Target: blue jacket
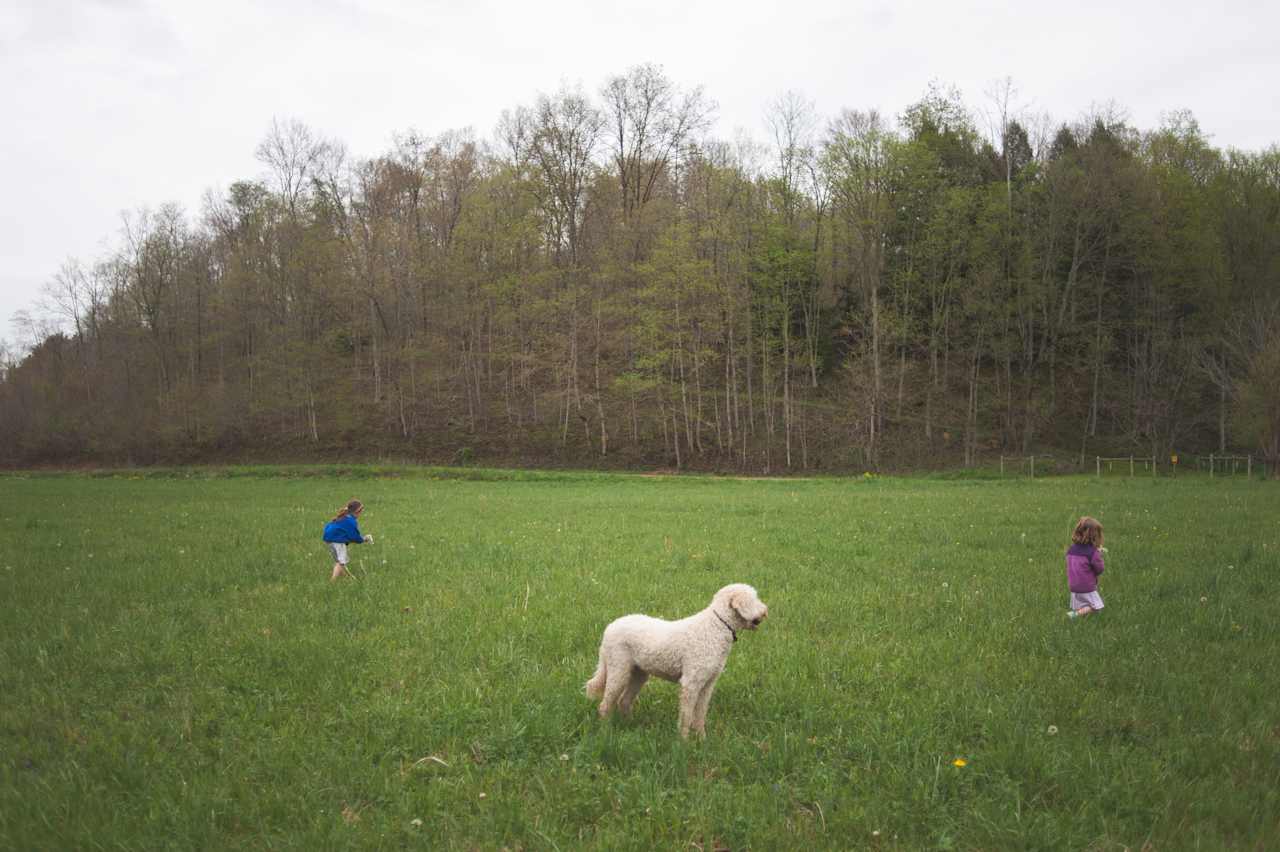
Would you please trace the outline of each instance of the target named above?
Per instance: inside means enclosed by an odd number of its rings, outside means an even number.
[[[358,527],[355,516],[351,515],[346,515],[326,524],[324,528],[323,541],[327,543],[363,543],[363,536]]]

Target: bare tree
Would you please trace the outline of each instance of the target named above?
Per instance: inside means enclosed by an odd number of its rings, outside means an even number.
[[[683,93],[667,78],[660,67],[652,64],[642,64],[631,68],[626,74],[613,77],[604,86],[602,92],[612,140],[612,154],[617,171],[624,214],[629,216],[649,201],[659,178],[690,139],[707,126],[716,106],[704,96],[701,86]]]
[[[181,267],[187,228],[184,211],[175,204],[166,204],[155,212],[145,209],[123,217],[124,246],[122,260],[129,276],[127,294],[146,330],[156,362],[159,398],[163,399],[170,387],[170,346],[172,342],[173,320],[170,316]]]
[[[883,413],[880,353],[881,345],[880,289],[884,282],[886,237],[892,212],[890,151],[894,138],[876,111],[863,112],[846,110],[831,125],[824,148],[824,166],[831,189],[833,207],[844,229],[844,245],[855,286],[866,301],[870,325],[869,344],[872,367],[872,393],[869,401],[870,453],[873,461]]]
[[[587,187],[592,167],[592,157],[603,127],[603,117],[580,90],[562,89],[556,96],[540,96],[533,115],[534,127],[529,149],[539,175],[540,200],[550,228],[549,238],[553,253],[570,267],[576,266],[578,258],[579,236]]]
[[[278,190],[286,208],[293,217],[297,215],[300,202],[307,190],[314,172],[328,148],[328,143],[321,139],[303,123],[293,118],[284,122],[274,118],[266,137],[256,149],[256,158],[270,169]]]
[[[561,443],[567,442],[571,411],[575,408],[583,421],[579,383],[579,341],[583,326],[579,290],[582,285],[580,263],[580,238],[587,199],[587,190],[594,171],[593,157],[604,123],[604,118],[581,91],[563,88],[556,96],[541,96],[533,112],[533,130],[529,148],[536,178],[532,183],[545,219],[546,237],[553,263],[558,268],[565,325],[561,330],[562,350],[556,354],[556,361],[562,365],[563,403],[561,410]]]
[[[814,156],[813,139],[818,122],[815,104],[796,91],[787,91],[774,100],[766,112],[765,121],[772,134],[778,160],[778,177],[782,184],[788,222],[794,219],[796,202],[803,181],[810,175]]]
[[[73,342],[86,394],[92,397],[93,382],[89,380],[92,354],[98,351],[101,343],[98,332],[98,324],[103,305],[102,279],[97,275],[85,270],[77,259],[68,259],[52,280],[44,286],[42,307],[50,315],[73,330]]]

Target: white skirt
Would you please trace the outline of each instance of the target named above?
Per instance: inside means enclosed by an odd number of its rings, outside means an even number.
[[[1095,610],[1100,610],[1104,608],[1104,602],[1099,594],[1096,590],[1091,592],[1081,593],[1072,592],[1071,595],[1070,605],[1073,610],[1078,610],[1083,607],[1088,606]]]

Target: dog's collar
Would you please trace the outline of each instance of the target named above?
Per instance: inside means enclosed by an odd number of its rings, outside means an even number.
[[[732,642],[736,642],[737,637],[736,630],[713,609],[713,613],[730,632],[733,638]]]

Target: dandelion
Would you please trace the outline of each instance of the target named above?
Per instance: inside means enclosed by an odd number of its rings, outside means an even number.
[[[560,755],[559,759],[563,762],[563,761],[567,761],[570,759],[568,754],[566,753],[565,753]]]
[[[1047,729],[1047,733],[1051,736],[1058,734],[1058,729],[1056,725],[1050,724]]]
[[[414,818],[410,824],[415,828],[421,828],[423,824],[423,820],[420,818]]]
[[[947,582],[943,582],[942,584],[942,588],[945,589],[949,588],[949,583]]]
[[[483,799],[487,798],[487,794],[484,792],[480,792],[479,795],[479,799]]]
[[[962,758],[956,758],[953,762],[953,766],[960,768],[967,766],[967,761]]]
[[[1199,600],[1203,604],[1207,602],[1208,600],[1207,596],[1202,595]]]

